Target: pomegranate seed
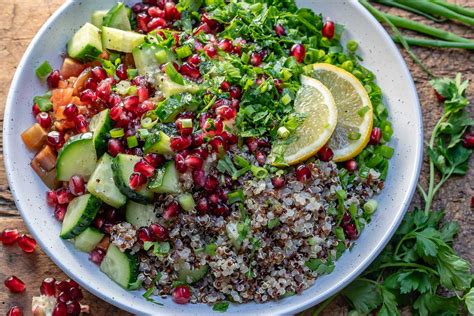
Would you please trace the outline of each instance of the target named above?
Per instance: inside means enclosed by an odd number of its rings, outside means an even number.
[[[149,99],[149,92],[147,88],[143,86],[139,86],[137,89],[137,94],[139,98],[139,102],[142,103],[147,100]]]
[[[132,11],[136,14],[140,13],[141,12],[146,11],[149,7],[148,5],[141,3],[136,3],[136,4],[132,6]]]
[[[82,290],[77,287],[71,287],[70,291],[69,289],[69,294],[72,300],[78,301],[82,300],[84,296],[83,295]]]
[[[124,107],[127,111],[134,112],[136,111],[139,104],[139,97],[137,96],[128,96],[130,97],[126,97],[123,101],[124,105]]]
[[[197,156],[191,155],[185,158],[185,163],[188,168],[193,170],[197,170],[201,169],[203,165],[203,159]]]
[[[281,189],[285,184],[285,179],[282,177],[275,177],[270,181],[272,181],[272,185],[273,185],[275,189]]]
[[[254,152],[256,151],[258,147],[258,143],[257,139],[253,138],[247,138],[246,140],[246,144],[249,149],[249,151],[253,153]]]
[[[165,19],[158,17],[157,18],[150,19],[152,20],[147,24],[147,30],[150,31],[157,29],[161,29],[165,27],[167,23]]]
[[[91,89],[85,89],[87,90],[83,90],[80,94],[80,99],[83,103],[90,104],[88,105],[95,103],[97,100],[97,96],[95,92]]]
[[[73,175],[69,181],[69,189],[72,194],[77,196],[82,195],[85,193],[85,182],[83,177],[77,175]]]
[[[47,112],[40,112],[36,117],[37,122],[39,123],[41,127],[45,129],[49,129],[51,125],[52,121],[50,114]]]
[[[23,314],[22,309],[18,306],[14,306],[10,308],[7,313],[6,316],[23,316]]]
[[[7,228],[6,230],[5,228],[0,236],[0,240],[1,240],[3,245],[12,245],[17,241],[19,237],[19,233],[17,229],[9,229]]]
[[[305,182],[309,180],[311,177],[311,173],[310,169],[306,166],[305,165],[301,165],[297,167],[296,172],[296,176],[297,180],[301,182]]]
[[[57,88],[61,79],[60,71],[58,70],[53,70],[55,71],[51,72],[47,78],[47,82],[48,86],[50,89],[54,89]]]
[[[220,87],[222,91],[227,92],[228,92],[231,86],[231,85],[228,81],[224,81],[222,82]]]
[[[66,189],[62,188],[56,191],[57,196],[58,204],[66,204],[70,202],[70,198],[69,193]]]
[[[163,241],[167,240],[169,236],[168,234],[168,230],[164,227],[158,224],[153,224],[149,226],[152,233],[153,233],[157,241]]]
[[[350,160],[345,162],[345,168],[349,171],[353,171],[357,170],[358,166],[356,161],[353,159]]]
[[[291,49],[291,56],[295,57],[298,62],[301,63],[303,62],[306,55],[306,50],[304,45],[302,44],[295,44]]]
[[[192,137],[192,146],[197,147],[202,145],[204,141],[204,135],[202,134],[193,134]]]
[[[322,35],[327,38],[330,39],[331,39],[334,37],[335,31],[335,26],[334,22],[330,21],[327,21],[324,25],[322,31]]]
[[[286,35],[286,31],[282,25],[278,24],[274,26],[274,28],[276,35],[281,37],[282,36]]]
[[[223,131],[221,134],[221,135],[227,143],[227,144],[232,145],[234,145],[238,143],[238,136],[230,133],[226,131]]]
[[[151,18],[150,16],[145,13],[140,13],[138,14],[137,15],[137,23],[138,29],[144,32],[148,32],[148,23],[150,22]]]
[[[168,20],[175,20],[179,19],[181,15],[177,9],[175,4],[172,2],[168,2],[164,5],[164,9],[165,19]]]
[[[229,210],[228,206],[227,205],[222,203],[218,203],[216,207],[213,210],[213,214],[217,216],[226,216],[228,214]]]
[[[318,154],[318,158],[322,161],[327,162],[331,160],[334,156],[332,149],[326,146],[325,146],[319,150]]]
[[[234,86],[230,88],[230,97],[234,99],[240,99],[242,95],[242,90],[241,88],[237,86]]]
[[[382,137],[382,133],[380,128],[376,127],[374,127],[371,133],[370,138],[370,144],[374,145],[378,145],[380,142]]]
[[[171,139],[170,146],[172,150],[176,152],[179,151],[183,150],[187,148],[192,145],[192,141],[191,137],[185,137],[179,136],[177,137],[172,137]]]
[[[108,151],[111,156],[116,157],[119,153],[123,153],[124,152],[124,148],[122,143],[120,140],[116,139],[110,139],[108,143]]]
[[[154,18],[164,18],[165,16],[165,12],[159,8],[157,7],[150,7],[148,10],[148,15],[149,15]]]
[[[354,223],[352,223],[345,226],[344,227],[344,231],[347,238],[352,240],[356,239],[358,234],[357,229]]]
[[[46,195],[47,204],[52,207],[55,207],[57,205],[58,201],[57,196],[55,191],[48,191]]]
[[[71,287],[68,281],[64,280],[62,281],[57,281],[55,285],[59,292],[65,292],[69,291],[70,287]],[[67,292],[66,295],[68,295]]]
[[[111,92],[111,84],[109,80],[102,80],[98,85],[96,93],[99,98],[105,101],[106,101],[109,99]]]
[[[61,302],[57,302],[57,303],[54,308],[52,314],[52,316],[66,316],[67,314],[67,307],[65,303]]]
[[[98,265],[100,265],[103,260],[105,256],[105,252],[103,249],[99,248],[96,248],[90,253],[89,258],[92,262]]]
[[[204,189],[209,192],[211,192],[215,190],[217,188],[218,184],[218,180],[216,177],[212,176],[208,176],[204,185]]]
[[[81,133],[84,133],[88,131],[88,123],[84,115],[80,114],[74,118],[74,122],[76,130]]]
[[[36,104],[34,104],[32,108],[32,111],[34,116],[38,115],[41,111],[38,105]]]
[[[144,175],[135,172],[130,176],[129,185],[131,188],[131,189],[135,190],[147,183],[147,179]]]
[[[79,288],[79,284],[75,281],[71,279],[67,279],[66,281],[69,285],[71,287],[75,287]]]
[[[179,119],[175,122],[176,126],[176,127],[181,136],[189,136],[191,135],[193,131],[193,127],[189,127],[185,128],[182,126],[182,119]]]
[[[220,136],[216,136],[216,137],[212,139],[209,143],[212,147],[215,152],[220,156],[224,155],[227,150],[227,145],[224,141],[224,139]]]
[[[111,119],[115,121],[119,120],[120,117],[123,112],[123,110],[122,106],[117,105],[113,107],[112,107],[109,114]]]
[[[199,65],[201,61],[200,58],[201,57],[197,54],[195,54],[191,56],[187,59],[187,62],[195,66]]]
[[[60,222],[62,222],[64,219],[67,209],[67,205],[62,205],[58,204],[55,208],[54,213],[55,218]]]
[[[92,78],[97,82],[100,82],[107,78],[107,74],[104,68],[97,66],[98,67],[94,67],[91,71]]]
[[[87,89],[91,89],[89,90],[95,91],[97,89],[97,85],[98,86],[96,81],[92,78],[88,78],[85,83],[84,88]]]
[[[213,135],[222,133],[223,129],[223,124],[222,120],[218,119],[207,119],[204,124],[203,128],[202,129],[209,135]]]
[[[53,278],[48,278],[44,279],[40,287],[40,291],[42,295],[51,296],[55,296],[56,292],[56,288],[55,286],[56,280]]]
[[[198,79],[201,75],[201,74],[199,70],[196,66],[192,65],[189,63],[185,62],[181,67],[181,71],[180,69],[181,74],[188,77],[192,79]]]
[[[177,216],[178,216],[179,213],[181,209],[178,203],[174,201],[173,201],[165,207],[163,214],[163,218],[166,220],[169,220]]]
[[[155,172],[155,168],[147,162],[144,160],[142,160],[135,164],[134,168],[134,172],[137,172],[143,175],[148,178],[152,177],[153,176]]]
[[[209,204],[207,199],[203,197],[204,198],[199,199],[196,205],[196,209],[197,209],[200,215],[205,215],[209,210]]]
[[[263,152],[259,151],[257,151],[255,155],[256,157],[256,159],[259,165],[262,166],[266,163],[266,158],[267,158],[265,154]]]
[[[279,93],[282,93],[283,91],[283,81],[279,79],[274,79],[274,83],[275,87]]]
[[[187,171],[187,167],[185,163],[185,159],[183,155],[179,154],[178,153],[175,157],[175,164],[177,169],[180,173],[184,173]]]
[[[67,302],[70,300],[70,297],[68,292],[69,288],[64,291],[61,291],[58,296],[57,299],[58,302],[66,303]]]
[[[127,66],[123,64],[119,64],[116,69],[116,73],[117,77],[121,80],[127,80],[128,78],[127,70]]]
[[[139,240],[143,242],[149,241],[153,241],[150,230],[146,227],[141,227],[143,228],[138,229],[137,233],[138,237]]]
[[[346,212],[345,212],[343,216],[342,223],[345,225],[350,224],[352,220],[352,218],[350,214]]]
[[[26,253],[30,253],[34,252],[37,243],[35,239],[30,236],[26,234],[22,234],[18,240],[18,244],[21,249]]]
[[[253,52],[251,55],[250,62],[253,66],[257,67],[261,65],[263,60],[263,58],[261,54],[256,52]]]
[[[66,302],[67,310],[67,314],[70,315],[80,315],[81,311],[81,307],[79,303],[77,301],[73,300]]]
[[[219,42],[218,47],[222,50],[229,53],[233,51],[233,46],[232,42],[228,39],[224,39]]]
[[[468,133],[464,135],[463,139],[463,143],[464,147],[470,149],[470,148],[474,148],[474,133]]]
[[[149,164],[155,168],[163,164],[164,160],[165,160],[163,156],[155,153],[150,153],[146,155],[145,154],[144,160]]]
[[[202,170],[196,170],[192,173],[194,185],[197,187],[202,187],[205,185],[206,181],[206,176],[204,171]]]
[[[14,276],[9,276],[4,282],[5,285],[11,292],[16,293],[20,293],[24,292],[26,287],[23,281],[21,281],[18,277]]]
[[[212,204],[217,205],[219,203],[220,199],[219,194],[215,193],[214,193],[209,196],[209,200]]]
[[[174,290],[172,296],[173,301],[178,304],[186,304],[190,301],[191,295],[191,293],[189,287],[185,285],[178,285]]]
[[[64,135],[61,133],[57,131],[50,131],[47,136],[47,140],[48,144],[49,144],[55,148],[61,147],[64,142]]]
[[[214,45],[210,44],[207,44],[204,48],[204,50],[208,57],[212,59],[216,57],[218,52]]]

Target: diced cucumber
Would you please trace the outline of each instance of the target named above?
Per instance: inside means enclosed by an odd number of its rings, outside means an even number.
[[[131,224],[137,228],[143,227],[147,227],[156,222],[157,218],[155,210],[155,206],[152,204],[148,204],[146,205],[137,203],[132,201],[128,201],[126,206],[125,217],[126,221]]]
[[[124,205],[127,201],[127,197],[123,195],[116,185],[113,177],[112,162],[113,160],[111,156],[106,153],[100,159],[96,168],[87,184],[87,188],[89,192],[104,202],[116,208],[119,208]]]
[[[98,158],[107,151],[107,135],[112,128],[112,121],[109,114],[110,110],[106,109],[92,117],[89,126],[90,129],[93,133],[93,140],[96,150]]]
[[[144,75],[148,73],[152,72],[159,68],[163,64],[175,60],[174,56],[170,50],[167,50],[151,43],[143,43],[143,44],[133,49],[133,56],[136,67],[138,70],[140,75]],[[164,55],[162,56],[167,58],[160,58],[164,60],[158,60],[156,56]]]
[[[104,48],[111,50],[127,53],[132,53],[133,49],[141,44],[145,41],[145,35],[133,32],[120,30],[118,29],[107,27],[102,27],[102,43]]]
[[[97,199],[97,198],[90,194],[85,194],[74,199],[69,203],[63,222],[60,237],[64,239],[69,239],[73,238],[77,236],[85,230],[92,222],[96,216],[99,209],[101,205],[101,201]]]
[[[198,92],[199,90],[199,86],[190,83],[185,85],[181,85],[176,83],[168,78],[167,76],[159,75],[157,79],[157,83],[158,87],[163,94],[164,97],[166,98],[183,93],[189,93],[194,94]]]
[[[94,11],[91,17],[91,23],[95,26],[99,28],[102,27],[103,23],[103,20],[105,16],[108,12],[107,10],[97,10],[99,11]]]
[[[142,159],[137,156],[123,154],[119,154],[113,160],[112,168],[114,176],[115,183],[121,192],[129,198],[139,203],[147,204],[153,200],[154,195],[152,191],[148,190],[146,186],[137,191],[134,190],[130,187],[129,182],[130,177],[134,172],[134,165]]]
[[[93,143],[93,133],[84,133],[71,137],[63,147],[59,153],[56,163],[57,180],[62,181],[68,181],[74,175],[78,175],[88,179],[95,169],[97,162],[97,157],[95,147]]]
[[[148,187],[150,190],[156,193],[177,194],[181,192],[178,173],[176,169],[174,161],[168,161],[163,167],[159,169],[150,181]]]
[[[155,153],[165,155],[170,154],[174,153],[173,152],[170,145],[170,137],[163,132],[159,131],[152,135],[151,135],[146,139],[144,147],[145,153]]]
[[[119,29],[126,31],[131,31],[131,26],[128,14],[128,11],[126,7],[122,2],[118,2],[114,7],[107,12],[103,19],[103,26]]]
[[[186,211],[190,211],[194,209],[196,205],[194,200],[192,194],[188,193],[184,193],[186,194],[183,194],[178,197],[178,201],[181,207]]]
[[[95,228],[92,227],[88,227],[74,239],[74,244],[77,249],[81,251],[89,253],[90,252],[96,247],[103,238],[106,235]]]
[[[209,269],[208,265],[204,265],[197,268],[188,268],[183,265],[185,264],[181,264],[179,265],[178,276],[178,280],[189,284],[195,283],[199,281],[205,277],[208,272]]]
[[[100,266],[100,270],[103,272],[119,285],[125,289],[130,289],[131,284],[136,282],[138,274],[138,267],[137,260],[136,256],[132,255],[128,252],[122,253],[115,245],[110,245],[104,258]]]
[[[89,23],[87,23],[79,29],[74,35],[68,44],[68,55],[72,58],[77,59],[84,62],[93,60],[102,53],[103,49],[101,40],[100,31],[97,27]]]

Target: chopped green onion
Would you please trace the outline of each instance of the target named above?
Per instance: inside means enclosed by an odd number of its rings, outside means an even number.
[[[363,208],[365,212],[365,213],[369,214],[369,215],[374,213],[376,210],[378,206],[377,200],[371,199],[364,204]]]
[[[110,136],[113,138],[120,138],[124,136],[125,135],[124,130],[123,128],[115,128],[111,130],[110,131]]]
[[[141,120],[141,126],[145,129],[150,129],[154,127],[158,122],[158,120],[153,120],[149,117],[143,117]]]
[[[161,64],[164,64],[168,62],[168,55],[166,51],[164,50],[159,50],[155,55],[156,60]]]
[[[336,195],[339,200],[345,200],[347,196],[347,194],[345,190],[338,190],[337,192],[336,190]]]
[[[392,158],[394,153],[394,149],[388,146],[384,145],[381,146],[377,148],[378,151],[383,157],[388,159]]]
[[[250,167],[250,163],[244,158],[238,155],[235,155],[234,158],[234,162],[238,165],[243,168],[248,168]]]
[[[281,100],[281,101],[284,105],[288,105],[292,100],[291,96],[288,94],[287,94],[283,96]]]
[[[357,214],[357,205],[353,203],[349,206],[349,212],[352,218],[355,219]]]
[[[217,246],[216,244],[212,243],[207,245],[206,244],[204,251],[207,255],[212,256],[214,256],[216,252]]]
[[[346,61],[342,63],[341,68],[342,68],[347,71],[350,72],[352,72],[354,68],[354,66],[353,62],[349,60],[350,61]]]
[[[385,158],[381,155],[377,153],[375,153],[366,163],[367,167],[372,168],[373,168],[380,164],[384,159]]]
[[[243,202],[245,198],[242,188],[238,190],[234,191],[227,194],[227,201],[229,204],[233,204],[239,202]]]
[[[346,45],[348,50],[351,52],[355,52],[358,48],[359,45],[358,44],[355,40],[349,40]]]
[[[268,173],[268,171],[264,168],[256,166],[251,166],[250,169],[254,176],[258,179],[263,179],[267,177]]]
[[[185,85],[184,80],[182,76],[175,68],[172,62],[168,62],[165,68],[165,71],[169,78],[174,82],[180,85]]]
[[[138,69],[127,69],[127,75],[130,80],[134,78],[139,75]]]
[[[182,127],[185,128],[191,128],[193,127],[193,123],[192,119],[182,119],[181,122]]]
[[[178,58],[181,59],[191,56],[193,53],[190,47],[186,45],[184,45],[184,46],[176,48],[175,52],[176,52]]]
[[[134,134],[133,136],[127,137],[127,144],[129,148],[133,148],[138,146],[138,140],[136,136]]]
[[[345,241],[345,236],[344,231],[342,227],[337,227],[335,231],[335,232],[336,237],[338,240]]]
[[[131,86],[130,87],[128,91],[128,95],[137,95],[138,88],[136,87],[138,86],[133,85]]]
[[[44,61],[36,70],[35,72],[38,78],[42,80],[46,79],[52,71],[52,68],[48,62],[49,61]]]
[[[277,130],[277,134],[280,139],[287,139],[290,135],[291,133],[286,127],[282,126]]]
[[[283,68],[281,72],[282,78],[280,78],[284,81],[288,81],[292,76],[291,70],[290,72],[288,69],[284,68],[284,70]]]
[[[129,92],[131,85],[129,81],[127,81],[123,80],[125,81],[120,81],[115,87],[114,89],[118,94],[123,95],[127,95]]]

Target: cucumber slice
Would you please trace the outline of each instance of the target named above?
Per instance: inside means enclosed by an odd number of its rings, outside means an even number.
[[[59,153],[56,163],[56,173],[57,171],[56,179],[60,181],[69,181],[73,175],[78,175],[83,177],[87,180],[95,169],[97,162],[97,156],[94,144],[93,143],[93,133],[84,133],[71,137],[63,147]]]
[[[81,233],[75,238],[74,243],[75,246],[78,250],[89,253],[90,252],[96,247],[103,238],[106,235],[94,228],[90,227],[88,227]]]
[[[136,282],[138,274],[138,267],[137,260],[136,256],[132,255],[129,252],[123,253],[114,245],[110,245],[104,258],[100,266],[100,270],[103,272],[119,285],[125,289],[129,289],[132,283]]]
[[[196,205],[194,200],[192,194],[188,193],[184,193],[186,194],[183,194],[178,197],[178,201],[181,207],[186,211],[190,211],[194,209]]]
[[[102,53],[103,49],[101,40],[100,31],[97,27],[89,23],[87,23],[79,29],[74,35],[68,44],[67,52],[70,57],[85,62],[93,60]]]
[[[96,216],[99,209],[101,205],[101,201],[97,199],[97,198],[90,194],[85,194],[74,199],[69,203],[63,222],[60,237],[64,239],[69,239],[73,238],[77,236],[85,230],[92,222]]]
[[[99,11],[94,11],[91,17],[91,23],[95,26],[99,28],[102,27],[103,23],[103,20],[105,16],[108,12],[107,10],[97,10]]]
[[[208,265],[204,265],[197,268],[186,268],[182,263],[180,266],[179,264],[178,276],[178,280],[182,282],[184,282],[188,284],[192,284],[197,282],[204,278],[208,272],[209,268]]]
[[[111,156],[106,153],[101,158],[98,163],[97,167],[93,173],[87,185],[87,190],[92,194],[107,204],[112,206],[116,208],[119,208],[124,205],[127,201],[127,197],[123,195],[116,185],[113,178],[112,162],[113,160]]]
[[[147,227],[156,222],[157,218],[154,205],[152,204],[148,204],[146,205],[137,203],[129,200],[126,206],[125,217],[126,221],[131,224],[137,228],[143,227]]]
[[[133,190],[129,185],[129,179],[131,175],[134,171],[134,165],[142,159],[137,156],[123,154],[119,154],[113,160],[112,167],[114,178],[115,183],[121,192],[129,198],[139,203],[146,204],[152,201],[154,196],[153,192],[149,190],[145,186],[141,189],[137,191]]]
[[[112,128],[112,121],[109,114],[110,110],[106,109],[92,117],[89,126],[90,129],[93,133],[93,141],[97,152],[97,156],[102,156],[107,150],[107,135]]]
[[[168,135],[161,131],[147,137],[144,147],[145,153],[155,153],[164,155],[168,155],[173,154],[173,151],[170,146],[170,138]]]
[[[170,50],[167,50],[150,43],[145,43],[133,49],[132,53],[136,67],[138,70],[140,75],[145,75],[159,68],[159,66],[167,62],[175,60],[174,56]],[[158,61],[157,56],[163,55],[166,61],[162,60]]]
[[[131,25],[129,20],[128,11],[126,7],[122,2],[118,2],[114,7],[107,12],[103,19],[103,26],[119,29],[126,31],[131,31]]]
[[[145,35],[139,34],[134,32],[126,31],[108,27],[102,27],[102,39],[103,47],[107,49],[127,53],[132,53],[133,49],[141,44],[145,41]]]
[[[163,167],[159,169],[150,181],[148,187],[150,190],[156,193],[177,194],[181,192],[178,173],[176,169],[174,161],[168,161]]]

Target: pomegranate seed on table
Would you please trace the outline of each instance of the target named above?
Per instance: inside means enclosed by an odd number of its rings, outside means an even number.
[[[97,248],[90,252],[89,256],[89,260],[98,265],[100,265],[104,258],[106,253],[105,252],[104,250],[100,248]]]
[[[380,142],[382,137],[382,133],[380,128],[376,127],[374,127],[371,133],[370,138],[370,144],[374,145],[378,145]]]
[[[52,123],[52,120],[50,114],[47,112],[40,112],[36,117],[37,122],[39,123],[41,127],[45,129],[49,129]]]
[[[83,177],[77,175],[73,175],[69,181],[69,189],[72,194],[77,196],[82,195],[85,193],[85,182]]]
[[[56,285],[55,287],[56,280],[53,278],[47,278],[43,280],[41,285],[40,287],[40,291],[42,295],[51,296],[55,296],[56,292]]]
[[[54,207],[56,206],[58,202],[57,195],[55,191],[48,191],[46,194],[46,196],[47,204],[52,207]]]
[[[205,215],[209,210],[209,204],[208,200],[204,197],[200,198],[202,199],[199,199],[196,205],[196,209],[197,209],[200,215]]]
[[[30,253],[34,252],[35,249],[37,244],[36,240],[30,236],[26,234],[24,234],[20,236],[17,242],[18,242],[19,247],[26,253]]]
[[[0,240],[1,240],[3,245],[12,245],[18,240],[19,236],[19,231],[16,229],[9,229],[7,228],[6,230],[5,228],[0,236]]]
[[[329,162],[334,156],[332,149],[327,146],[323,146],[318,152],[317,155],[320,160],[325,162]]]
[[[144,175],[135,172],[130,176],[129,185],[133,190],[137,189],[147,183],[147,179]]]
[[[168,220],[178,216],[179,213],[181,208],[177,202],[172,202],[166,206],[163,213],[163,218],[166,220]]]
[[[23,314],[22,309],[18,306],[12,306],[8,311],[6,315],[7,316],[23,316]]]
[[[66,188],[61,188],[56,191],[57,196],[58,204],[66,204],[70,202],[70,197],[69,193]]]
[[[47,78],[47,83],[49,88],[52,89],[58,88],[59,83],[61,79],[60,71],[58,70],[53,70],[55,71],[51,72]]]
[[[121,141],[117,139],[110,139],[108,143],[108,152],[112,157],[116,157],[119,153],[123,153],[124,151],[124,147]]]
[[[295,44],[291,49],[291,56],[295,57],[298,62],[301,63],[303,62],[306,55],[306,49],[304,45],[302,44]]]
[[[168,230],[164,227],[162,225],[156,224],[151,224],[149,228],[155,237],[157,241],[163,241],[167,240],[169,236],[168,234]]]
[[[57,302],[57,303],[54,308],[52,314],[52,316],[66,316],[67,314],[67,307],[65,303],[61,302]]]
[[[356,161],[353,159],[350,160],[345,162],[345,168],[349,171],[353,171],[357,170],[358,166]]]
[[[474,148],[474,133],[466,133],[463,138],[463,143],[464,147],[469,149]]]
[[[83,90],[80,94],[80,100],[85,103],[90,105],[96,102],[97,100],[97,94],[91,89],[85,89],[87,90]]]
[[[150,231],[147,227],[143,227],[139,229],[138,230],[137,232],[138,238],[141,242],[153,241],[153,238]]]
[[[335,26],[334,22],[330,21],[328,21],[323,25],[322,34],[323,36],[329,39],[331,39],[334,37],[335,31]]]
[[[263,60],[263,58],[261,54],[256,52],[253,52],[251,55],[250,62],[253,66],[257,67],[261,65]]]
[[[296,176],[297,180],[301,182],[305,182],[309,180],[311,177],[311,173],[310,169],[306,166],[305,165],[301,165],[296,168]]]
[[[286,31],[282,25],[278,24],[274,26],[274,28],[276,35],[281,37],[282,36],[286,35]]]
[[[21,281],[18,277],[14,276],[9,276],[4,282],[5,286],[13,293],[21,293],[25,291],[26,287],[23,281]]]
[[[172,137],[170,142],[170,146],[172,150],[176,152],[179,151],[183,150],[191,146],[192,142],[192,141],[191,137],[185,137],[179,136],[177,137]]]
[[[178,285],[174,290],[172,296],[173,301],[178,304],[185,304],[189,303],[191,297],[191,293],[189,287],[185,285]]]
[[[68,315],[72,315],[76,316],[80,315],[81,311],[81,307],[79,303],[77,301],[73,300],[66,302],[67,312]]]
[[[275,177],[271,179],[272,185],[273,185],[275,189],[279,189],[283,187],[284,187],[285,183],[285,179],[282,177]]]
[[[58,204],[59,205],[56,205],[54,212],[54,217],[60,222],[62,222],[65,216],[67,210],[67,206],[66,205],[62,205]]]

